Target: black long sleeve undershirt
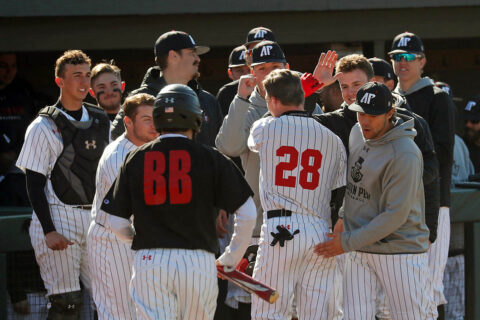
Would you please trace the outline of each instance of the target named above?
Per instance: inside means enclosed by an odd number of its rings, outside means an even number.
[[[32,206],[38,218],[43,229],[45,235],[50,232],[56,230],[51,217],[49,208],[48,203],[44,189],[46,185],[47,178],[43,174],[27,169],[26,172],[26,180],[27,192]]]

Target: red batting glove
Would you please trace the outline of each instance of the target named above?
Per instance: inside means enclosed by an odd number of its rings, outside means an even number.
[[[304,73],[301,77],[301,82],[304,93],[305,98],[310,96],[311,95],[323,86],[324,84],[319,82],[311,73]]]
[[[248,260],[246,258],[242,258],[242,259],[238,265],[237,264],[236,270],[240,271],[241,272],[245,273],[245,271],[249,264]]]

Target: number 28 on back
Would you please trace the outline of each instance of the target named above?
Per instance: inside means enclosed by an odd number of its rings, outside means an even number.
[[[275,169],[275,185],[279,186],[295,188],[297,177],[293,175],[285,175],[284,171],[291,171],[297,168],[299,161],[301,168],[299,172],[299,177],[298,181],[301,187],[308,190],[313,190],[318,187],[320,175],[319,172],[322,162],[322,155],[319,150],[311,149],[306,149],[300,155],[296,148],[291,146],[280,146],[276,152],[276,156],[281,157],[289,156],[287,161],[279,162]]]

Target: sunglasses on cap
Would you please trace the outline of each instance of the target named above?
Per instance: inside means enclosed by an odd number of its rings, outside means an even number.
[[[423,56],[421,55],[420,55],[412,53],[399,53],[391,55],[391,57],[394,61],[399,62],[402,60],[400,59],[404,59],[404,61],[409,62],[413,61],[418,58],[420,58]]]

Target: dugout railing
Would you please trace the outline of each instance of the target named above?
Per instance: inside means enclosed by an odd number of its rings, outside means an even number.
[[[480,190],[476,189],[452,189],[451,223],[460,222],[464,223],[464,227],[465,247],[464,251],[465,257],[465,303],[466,319],[471,319],[480,320]],[[25,222],[31,218],[31,208],[24,208],[0,207],[0,320],[7,319],[7,253],[32,250],[29,236],[25,231]]]

